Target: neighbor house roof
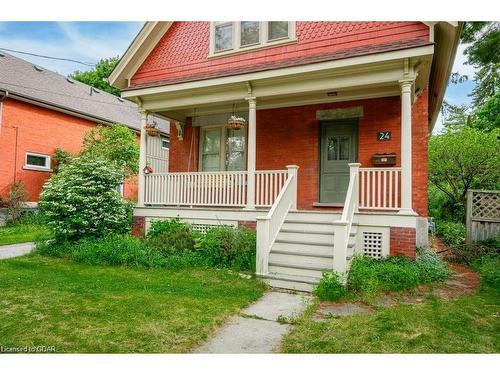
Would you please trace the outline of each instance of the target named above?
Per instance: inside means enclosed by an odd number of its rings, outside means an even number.
[[[87,85],[4,52],[0,50],[0,91],[7,92],[9,97],[42,105],[57,110],[105,124],[121,123],[136,131],[140,131],[140,114],[138,110],[138,106],[134,103],[115,96],[104,91],[95,89]],[[162,132],[169,133],[169,122],[155,115],[151,115],[150,119],[156,122]]]

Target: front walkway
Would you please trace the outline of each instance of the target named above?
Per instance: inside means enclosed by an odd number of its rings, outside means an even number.
[[[12,258],[30,253],[35,247],[35,243],[33,242],[29,242],[27,243],[21,243],[17,244],[7,245],[0,246],[0,259]]]
[[[195,352],[202,353],[271,353],[279,345],[284,334],[288,332],[290,326],[289,322],[300,315],[313,300],[309,295],[293,294],[272,291],[267,293],[260,299],[246,309],[238,316],[234,317],[212,338]]]

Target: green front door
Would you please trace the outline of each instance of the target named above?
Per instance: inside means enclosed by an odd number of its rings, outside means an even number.
[[[347,163],[356,162],[357,158],[357,120],[353,119],[343,120],[326,121],[321,123],[320,172],[320,203],[343,204],[349,183],[349,167]]]

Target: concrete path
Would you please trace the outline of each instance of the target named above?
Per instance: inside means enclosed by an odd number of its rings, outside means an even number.
[[[272,353],[281,341],[282,337],[290,328],[290,324],[286,323],[300,315],[307,307],[312,300],[310,296],[273,291],[266,293],[263,297],[247,308],[238,316],[233,317],[219,332],[195,352],[202,353]]]
[[[30,242],[26,243],[21,243],[17,244],[7,245],[0,246],[0,259],[3,259],[17,257],[32,252],[35,247],[35,243],[33,242]]]

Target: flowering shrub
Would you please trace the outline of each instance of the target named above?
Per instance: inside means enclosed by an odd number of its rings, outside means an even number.
[[[46,183],[40,197],[39,207],[48,220],[48,224],[52,227],[57,239],[74,239],[82,236],[101,237],[111,233],[124,233],[130,230],[132,208],[132,204],[121,197],[115,188],[124,180],[124,171],[115,164],[106,159],[82,156],[76,158],[63,168]]]

